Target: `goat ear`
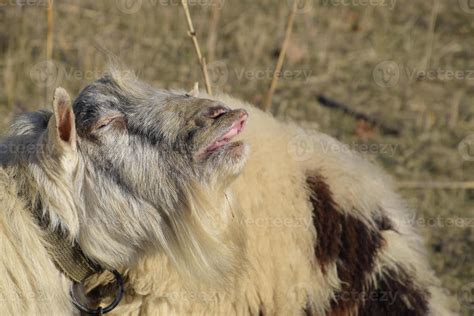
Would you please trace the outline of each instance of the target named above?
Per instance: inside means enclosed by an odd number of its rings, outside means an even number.
[[[56,144],[60,145],[62,147],[68,147],[74,150],[76,149],[76,137],[75,118],[71,103],[70,97],[64,88],[59,87],[54,91],[53,107],[54,117],[53,132]]]

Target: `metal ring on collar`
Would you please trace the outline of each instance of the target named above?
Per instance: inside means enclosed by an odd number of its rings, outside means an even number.
[[[101,315],[106,314],[110,312],[118,306],[122,299],[124,294],[124,283],[122,275],[117,271],[115,270],[111,272],[115,275],[114,276],[119,288],[117,293],[112,303],[105,307],[99,307],[94,309],[84,306],[77,301],[75,293],[75,286],[78,283],[75,283],[71,286],[70,293],[71,298],[74,305],[77,309],[84,313],[91,315]]]

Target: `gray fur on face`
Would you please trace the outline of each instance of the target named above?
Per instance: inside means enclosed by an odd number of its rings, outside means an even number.
[[[225,105],[179,93],[157,90],[133,78],[115,74],[106,76],[87,86],[75,100],[73,106],[77,136],[77,151],[72,176],[67,176],[58,153],[48,147],[48,123],[52,114],[46,111],[29,114],[18,119],[13,125],[10,138],[17,144],[19,137],[36,146],[31,155],[2,155],[1,164],[20,163],[19,157],[28,157],[20,168],[28,179],[25,186],[43,201],[43,214],[49,216],[53,225],[59,225],[78,241],[85,253],[106,267],[115,268],[131,265],[142,254],[162,250],[186,277],[222,284],[239,268],[244,248],[244,228],[239,226],[239,209],[226,198],[228,184],[239,174],[245,162],[248,150],[244,143],[230,143],[213,152],[207,152],[206,148],[229,128],[232,123],[242,115],[242,110],[230,110]],[[223,115],[214,116],[216,110]]]

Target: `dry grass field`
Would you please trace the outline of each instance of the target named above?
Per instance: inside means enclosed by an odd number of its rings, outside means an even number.
[[[276,117],[326,132],[385,167],[400,184],[400,192],[417,214],[411,219],[426,239],[432,263],[452,299],[453,306],[463,315],[474,315],[474,190],[465,183],[474,179],[474,0],[308,0],[300,3],[280,80],[274,96],[271,110]],[[197,81],[203,82],[192,43],[188,36],[184,13],[177,0],[124,0],[92,1],[55,0],[51,38],[52,51],[49,57],[46,49],[48,33],[47,0],[0,0],[0,127],[3,134],[13,115],[49,106],[52,92],[56,86],[63,86],[74,95],[87,83],[101,75],[111,57],[124,63],[141,78],[160,88],[188,89]],[[269,86],[285,31],[292,0],[190,0],[190,10],[203,52],[207,58],[213,90],[228,93],[257,105],[261,104]],[[401,130],[399,135],[392,135],[318,103],[317,96],[322,94]],[[300,149],[305,150],[304,139]]]

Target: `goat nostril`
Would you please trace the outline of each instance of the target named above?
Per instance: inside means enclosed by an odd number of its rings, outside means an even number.
[[[207,117],[208,116],[209,118],[216,119],[229,112],[230,111],[226,108],[219,106],[220,107],[216,107],[209,109]]]
[[[242,110],[239,116],[239,118],[244,120],[247,119],[248,115],[247,111]]]

